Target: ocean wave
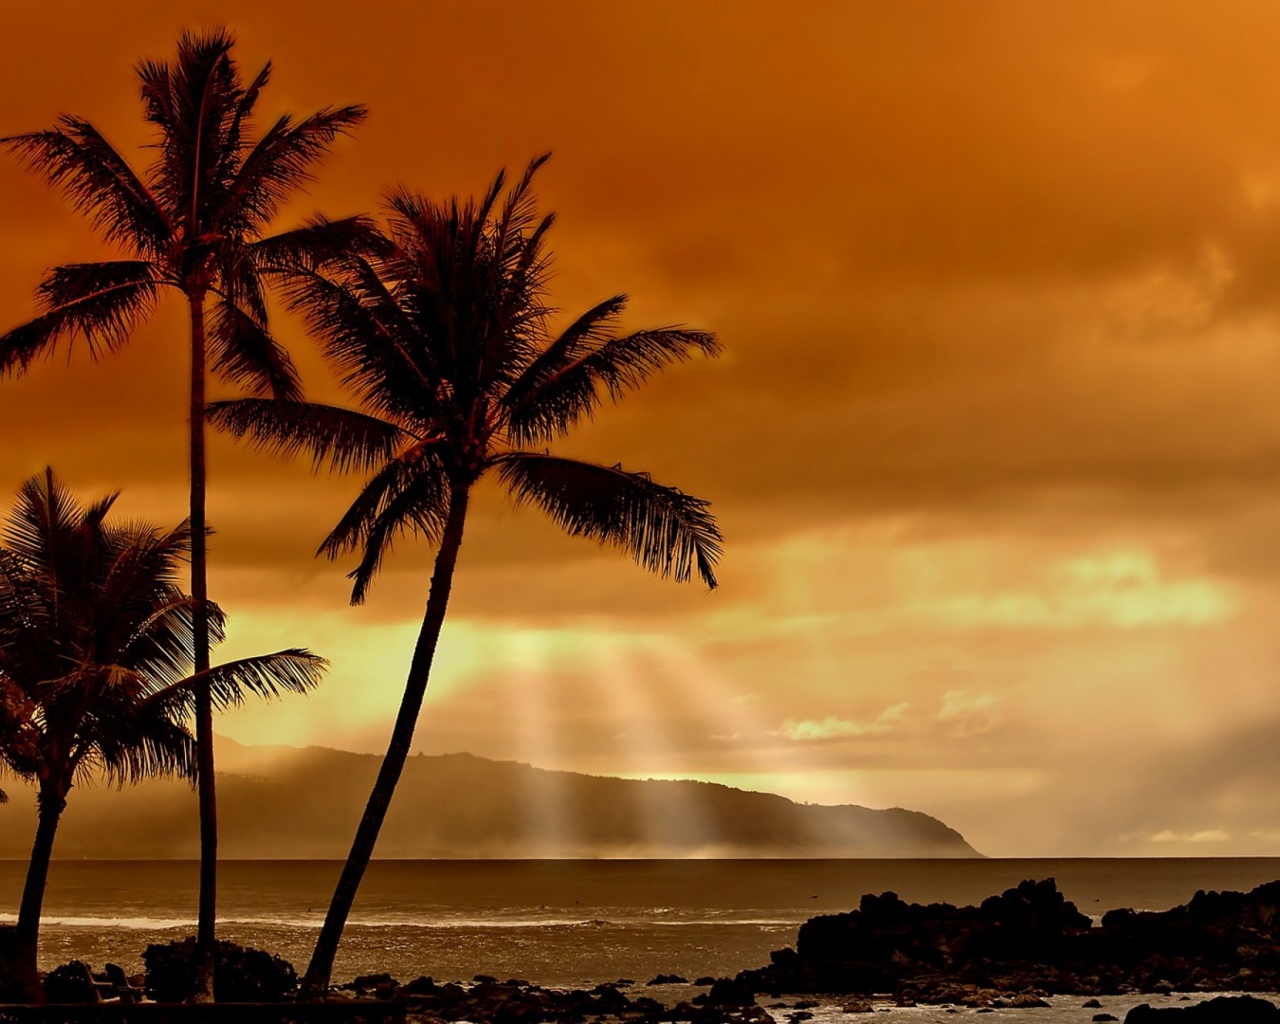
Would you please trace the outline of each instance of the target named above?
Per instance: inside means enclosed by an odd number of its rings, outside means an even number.
[[[515,917],[407,919],[397,918],[352,919],[347,924],[348,929],[468,930],[479,931],[513,929],[626,929],[695,927],[699,926],[770,927],[795,926],[796,920],[789,918],[733,918],[729,917],[665,918],[657,919],[645,916],[618,918],[555,918],[530,916]],[[196,918],[125,917],[117,916],[47,915],[42,918],[42,925],[55,927],[117,929],[144,931],[160,931],[195,928]],[[324,919],[317,913],[313,916],[275,917],[248,917],[234,916],[217,918],[220,926],[319,930]],[[0,913],[0,923],[16,923],[16,915]]]
[[[100,917],[43,915],[41,919],[41,926],[49,926],[123,929],[128,930],[163,930],[183,928],[194,928],[197,923],[196,919],[125,917]],[[0,923],[16,923],[17,915],[0,913]]]

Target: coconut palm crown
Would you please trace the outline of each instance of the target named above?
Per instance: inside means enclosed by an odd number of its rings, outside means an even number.
[[[24,484],[0,542],[0,769],[36,786],[39,823],[17,922],[19,956],[16,981],[22,995],[36,994],[36,950],[41,904],[57,825],[72,786],[95,776],[119,785],[165,775],[193,776],[196,763],[195,742],[187,727],[199,689],[207,687],[217,708],[241,703],[247,693],[265,697],[309,690],[318,683],[325,662],[306,650],[294,649],[228,662],[193,675],[192,641],[196,604],[181,588],[180,579],[192,536],[186,522],[168,531],[140,522],[117,524],[107,520],[116,495],[82,507],[47,472]],[[209,619],[214,640],[223,638],[224,616],[213,606]]]
[[[287,270],[286,302],[304,318],[360,409],[252,398],[210,404],[210,423],[259,447],[286,455],[309,454],[318,467],[371,473],[361,493],[319,549],[332,559],[356,550],[362,557],[352,573],[352,603],[361,603],[395,537],[409,531],[440,543],[452,508],[482,475],[495,470],[518,504],[535,503],[570,533],[622,547],[649,570],[687,582],[695,572],[711,588],[721,539],[706,502],[635,472],[552,455],[545,447],[595,412],[605,395],[615,401],[672,362],[720,352],[711,333],[672,327],[616,335],[627,296],[615,295],[585,312],[553,338],[545,289],[549,258],[544,241],[554,216],[536,217],[531,182],[544,157],[537,159],[500,204],[505,177],[500,174],[481,201],[437,203],[400,189],[388,197],[389,230],[379,241]]]
[[[156,129],[152,164],[139,173],[87,119],[63,114],[53,128],[0,139],[23,163],[61,190],[109,241],[132,258],[55,267],[36,290],[38,316],[0,337],[0,374],[22,370],[67,338],[83,337],[94,354],[122,346],[152,311],[164,288],[175,288],[194,301],[212,297],[209,354],[214,372],[251,393],[298,397],[298,375],[286,351],[269,334],[261,268],[282,251],[293,252],[318,241],[314,227],[268,236],[264,234],[283,203],[311,180],[309,169],[339,136],[352,130],[366,116],[363,106],[328,107],[300,120],[282,114],[256,141],[251,138],[254,108],[272,73],[269,62],[246,84],[231,53],[234,36],[221,28],[205,34],[188,32],[181,37],[175,62],[144,60],[137,66],[145,119]],[[362,229],[363,217],[326,223],[330,235]]]
[[[544,156],[505,194],[502,174],[479,201],[437,203],[402,189],[388,195],[388,231],[376,242],[288,268],[283,294],[291,307],[302,314],[358,408],[248,398],[210,406],[210,422],[259,446],[283,454],[309,453],[316,465],[370,474],[359,495],[320,547],[331,559],[357,551],[351,602],[362,602],[395,538],[406,533],[423,535],[438,546],[427,607],[390,746],[304,982],[304,994],[315,997],[327,986],[338,939],[412,739],[445,611],[472,487],[486,473],[494,472],[520,505],[535,504],[570,533],[622,548],[647,569],[683,582],[696,575],[712,588],[722,539],[707,502],[635,472],[554,455],[546,447],[595,411],[606,396],[616,400],[672,362],[719,352],[713,334],[677,327],[618,334],[625,296],[609,297],[553,335],[546,292],[549,257],[545,242],[553,217],[538,215],[530,184]]]

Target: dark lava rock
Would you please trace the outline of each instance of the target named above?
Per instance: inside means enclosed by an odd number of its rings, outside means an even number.
[[[748,985],[736,979],[723,978],[715,981],[706,997],[706,1005],[717,1007],[737,1007],[754,1005],[756,1002],[754,990]]]
[[[1095,1022],[1112,1022],[1119,1021],[1117,1017],[1109,1013],[1103,1012],[1092,1016],[1091,1020]]]
[[[716,979],[710,976],[700,976],[692,983],[696,986],[709,986],[714,984]]]
[[[1187,1007],[1152,1008],[1149,1004],[1142,1004],[1130,1010],[1124,1020],[1125,1024],[1278,1024],[1280,1020],[1280,1008],[1270,1001],[1249,996],[1219,997]]]
[[[687,979],[679,975],[673,974],[664,974],[660,973],[646,984],[652,986],[678,984],[688,984]]]
[[[338,987],[344,989],[359,992],[371,992],[380,988],[399,987],[398,981],[388,973],[381,973],[356,976],[350,983]]]
[[[1103,1006],[1098,999],[1094,998],[1088,1000],[1082,1004],[1082,1008],[1091,1009],[1099,1009]]]
[[[739,973],[737,980],[759,992],[859,994],[916,992],[923,1003],[960,1002],[945,993],[957,985],[1004,993],[1111,995],[1129,992],[1208,990],[1274,991],[1280,988],[1280,882],[1269,883],[1246,893],[1197,893],[1187,905],[1163,912],[1110,911],[1098,928],[1057,890],[1054,879],[1024,882],[973,907],[907,904],[891,892],[863,896],[858,911],[812,918],[800,928],[795,948],[775,951],[768,966]]]

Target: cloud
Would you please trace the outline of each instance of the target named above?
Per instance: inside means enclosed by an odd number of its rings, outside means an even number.
[[[1166,829],[1147,837],[1149,842],[1161,844],[1176,843],[1202,844],[1207,843],[1224,843],[1230,841],[1232,837],[1230,833],[1221,829],[1207,829],[1189,833],[1180,833]]]
[[[943,723],[951,735],[961,737],[977,736],[991,731],[997,726],[999,719],[996,713],[997,697],[991,693],[976,694],[965,690],[949,690],[944,694],[935,718],[938,722]]]
[[[887,708],[872,721],[863,723],[831,716],[818,721],[812,720],[787,720],[783,725],[782,731],[789,739],[802,742],[886,734],[905,718],[908,711],[913,705],[909,702],[903,702]]]

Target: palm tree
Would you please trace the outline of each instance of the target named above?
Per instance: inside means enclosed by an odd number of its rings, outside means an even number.
[[[555,338],[548,331],[546,234],[553,218],[536,216],[530,181],[545,157],[536,160],[502,202],[502,174],[481,200],[438,205],[401,189],[388,197],[389,233],[376,244],[295,267],[283,292],[291,306],[302,313],[361,410],[251,398],[210,406],[211,423],[285,455],[307,450],[318,464],[372,472],[359,496],[320,548],[330,558],[359,549],[362,557],[353,572],[352,604],[361,602],[397,534],[421,533],[438,545],[425,613],[388,749],[341,876],[302,987],[302,998],[319,998],[327,989],[340,936],[410,747],[445,613],[472,487],[492,470],[520,504],[535,503],[570,533],[619,546],[650,570],[687,581],[694,571],[712,588],[721,539],[706,502],[636,473],[529,450],[563,435],[598,406],[604,393],[616,399],[671,362],[719,351],[715,338],[704,332],[669,327],[618,336],[613,332],[626,300],[618,295],[587,311]]]
[[[240,703],[248,692],[268,697],[285,692],[305,692],[317,684],[325,662],[305,650],[295,649],[229,662],[192,674],[192,636],[198,611],[206,606],[212,639],[223,637],[222,613],[184,594],[178,581],[193,538],[187,522],[167,532],[145,523],[111,524],[107,519],[115,494],[83,508],[47,473],[24,484],[0,545],[0,691],[6,719],[0,729],[0,764],[37,787],[38,823],[17,922],[18,962],[10,967],[29,996],[37,996],[36,953],[43,895],[57,827],[73,783],[96,774],[119,786],[157,775],[193,775],[196,765],[195,742],[184,724],[202,690],[219,706]]]
[[[255,394],[295,400],[300,394],[297,372],[285,351],[267,332],[262,269],[278,257],[343,243],[363,229],[363,218],[332,221],[269,237],[263,235],[282,203],[310,180],[309,167],[366,116],[362,106],[327,107],[300,121],[283,114],[254,142],[249,137],[254,106],[272,71],[269,63],[246,85],[231,54],[234,38],[223,29],[183,34],[173,63],[145,60],[138,65],[145,119],[156,128],[155,159],[139,175],[88,120],[63,115],[53,129],[8,137],[2,142],[64,193],[109,240],[127,251],[130,258],[53,268],[37,289],[38,316],[0,337],[0,375],[25,369],[34,359],[51,354],[60,340],[81,335],[94,354],[121,346],[152,310],[163,288],[176,289],[186,298],[190,316],[189,448],[192,597],[196,600],[192,642],[196,672],[209,669],[209,627],[203,607],[207,598],[204,423],[207,364],[222,378]],[[196,716],[201,854],[196,1000],[211,999],[216,897],[217,841],[211,695],[200,691]]]

